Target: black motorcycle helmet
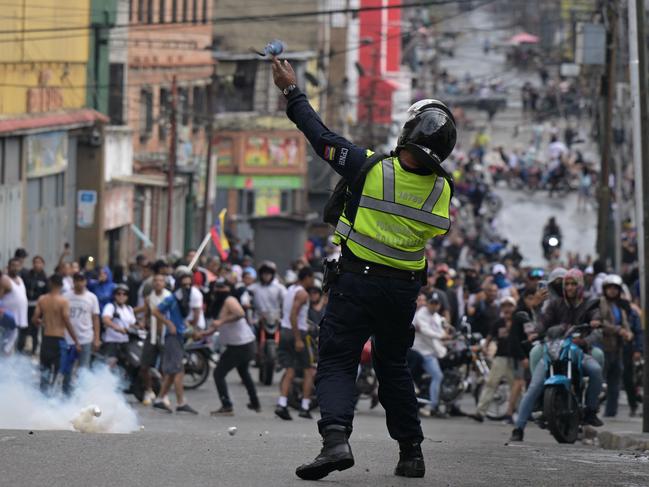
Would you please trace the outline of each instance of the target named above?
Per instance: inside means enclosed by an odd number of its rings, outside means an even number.
[[[455,120],[449,108],[440,101],[432,99],[425,99],[417,102],[408,109],[408,119],[405,123],[398,138],[396,152],[405,149],[412,153],[417,161],[437,173],[448,174],[441,166],[442,162],[450,155],[456,143],[457,135]]]

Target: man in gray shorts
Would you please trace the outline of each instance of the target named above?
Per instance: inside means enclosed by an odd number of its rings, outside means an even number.
[[[193,414],[199,414],[185,402],[183,382],[184,368],[183,364],[184,346],[183,335],[186,329],[185,321],[191,312],[190,303],[190,292],[192,284],[192,276],[188,273],[177,274],[176,289],[173,294],[164,299],[157,309],[152,309],[153,315],[167,327],[162,362],[162,370],[164,378],[159,397],[153,404],[154,408],[162,409],[172,413],[171,407],[165,401],[165,397],[173,384],[176,392],[177,402],[176,412],[185,412]]]
[[[312,288],[314,281],[314,274],[312,268],[306,267],[299,271],[297,283],[289,287],[283,302],[283,315],[281,324],[280,343],[278,349],[278,357],[281,365],[287,369],[280,385],[280,395],[275,413],[280,418],[286,420],[292,419],[287,407],[288,401],[287,397],[297,370],[303,370],[303,396],[299,416],[303,418],[312,419],[310,412],[310,398],[313,390],[314,368],[313,352],[307,335],[308,329],[308,322],[307,318],[309,303],[308,289]]]

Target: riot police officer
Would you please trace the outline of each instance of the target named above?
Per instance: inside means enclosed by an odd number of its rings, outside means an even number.
[[[424,477],[425,467],[420,444],[423,438],[413,384],[406,362],[406,353],[415,338],[412,324],[418,292],[426,277],[425,246],[430,238],[449,232],[449,207],[453,189],[452,179],[441,165],[451,152],[456,142],[455,121],[449,109],[441,102],[429,99],[415,103],[410,109],[395,150],[390,156],[382,157],[355,145],[327,128],[297,86],[297,78],[289,63],[272,58],[274,82],[287,98],[287,115],[304,134],[317,153],[343,177],[345,198],[336,225],[335,239],[342,247],[341,258],[329,268],[329,303],[320,326],[318,367],[315,382],[321,418],[317,425],[324,440],[321,452],[313,462],[298,467],[296,474],[302,479],[317,480],[336,470],[353,467],[354,461],[348,440],[352,430],[357,368],[363,344],[371,335],[373,342],[373,362],[379,381],[379,399],[385,410],[389,435],[399,443],[400,453],[395,475],[407,477]]]

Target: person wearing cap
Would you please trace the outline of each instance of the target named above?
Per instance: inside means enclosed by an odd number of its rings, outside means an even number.
[[[498,301],[501,302],[506,297],[512,297],[516,302],[519,297],[518,291],[507,277],[507,268],[502,264],[497,264],[493,266],[492,275],[493,282],[498,286]]]
[[[128,351],[128,329],[136,324],[136,318],[133,309],[128,303],[128,298],[129,288],[124,284],[119,284],[114,287],[112,301],[105,304],[101,313],[104,330],[102,341],[104,345],[104,353],[109,359],[109,365],[114,368],[118,363],[126,359]]]
[[[370,336],[374,337],[373,362],[380,386],[380,401],[386,411],[386,419],[389,435],[399,443],[399,459],[393,474],[404,477],[424,477],[425,465],[421,445],[423,438],[414,388],[405,357],[413,339],[412,325],[418,292],[426,277],[426,246],[430,239],[447,233],[450,228],[450,202],[454,187],[452,177],[442,164],[453,150],[458,135],[452,111],[444,103],[433,99],[422,99],[410,107],[394,151],[388,156],[358,146],[328,129],[298,87],[297,77],[289,63],[272,57],[273,81],[287,98],[287,115],[305,135],[314,149],[343,179],[328,207],[326,219],[335,226],[334,243],[342,247],[338,262],[326,264],[330,298],[320,331],[316,387],[321,416],[317,429],[324,439],[323,448],[314,461],[298,467],[296,474],[304,480],[317,480],[334,471],[351,468],[355,463],[348,441],[353,428],[355,384],[361,349]]]
[[[415,329],[415,337],[412,349],[420,354],[422,358],[421,366],[431,378],[429,389],[429,405],[419,412],[426,416],[443,418],[447,416],[438,409],[439,401],[439,390],[444,376],[438,361],[446,356],[447,351],[443,341],[452,338],[448,331],[450,327],[440,313],[441,300],[439,292],[434,292],[427,297],[426,305],[419,308],[415,314],[413,322]]]
[[[515,378],[522,378],[524,372],[522,368],[512,355],[510,336],[513,321],[512,317],[517,304],[513,297],[507,296],[500,303],[500,317],[493,325],[486,339],[485,350],[494,339],[497,344],[496,354],[492,362],[488,377],[481,392],[476,411],[471,417],[477,421],[482,422],[491,403],[501,381],[506,380],[511,388]]]

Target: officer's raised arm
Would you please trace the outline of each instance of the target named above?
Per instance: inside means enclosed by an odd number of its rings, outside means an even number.
[[[319,116],[311,106],[305,94],[301,92],[297,86],[297,79],[293,69],[288,61],[281,61],[273,56],[272,67],[274,82],[287,98],[287,115],[304,134],[314,149],[317,155],[330,164],[333,169],[342,176],[349,180],[353,179],[363,165],[367,157],[366,150],[355,145],[343,137],[330,131],[325,125]]]

